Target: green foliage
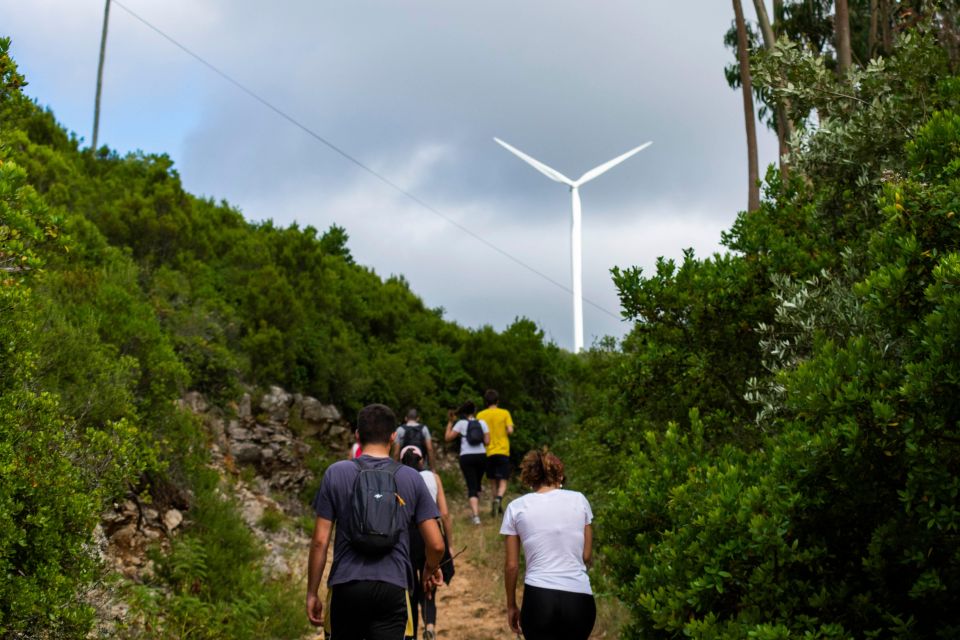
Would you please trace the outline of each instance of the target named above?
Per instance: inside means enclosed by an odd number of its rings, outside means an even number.
[[[680,266],[663,261],[648,279],[637,269],[614,272],[625,310],[638,321],[619,354],[591,353],[602,368],[582,375],[594,385],[612,384],[614,401],[564,446],[593,453],[574,457],[573,477],[596,475],[606,481],[592,484],[603,568],[633,615],[625,637],[648,638],[953,638],[960,632],[956,593],[960,593],[960,351],[960,227],[957,222],[960,93],[949,71],[949,55],[927,23],[903,31],[892,54],[855,71],[850,82],[840,84],[824,60],[788,40],[760,62],[760,79],[771,89],[783,72],[791,83],[780,89],[798,109],[817,109],[819,127],[805,131],[793,155],[791,181],[783,184],[774,170],[768,174],[767,199],[758,211],[742,214],[723,241],[735,252],[699,261],[689,254]]]
[[[169,554],[156,554],[157,579],[163,590],[134,589],[134,596],[142,619],[122,630],[121,636],[128,638],[158,638],[181,637],[209,639],[234,638],[242,640],[301,638],[311,629],[302,610],[302,593],[298,585],[289,581],[265,577],[259,562],[263,554],[262,546],[245,524],[233,504],[220,490],[216,473],[206,470],[192,481],[197,493],[191,514],[194,520],[188,532],[174,540]]]

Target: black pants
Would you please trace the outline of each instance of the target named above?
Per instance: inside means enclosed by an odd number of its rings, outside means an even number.
[[[407,624],[407,598],[405,589],[387,583],[376,581],[356,581],[332,587],[332,596],[329,613],[331,630],[330,640],[402,640]]]
[[[486,468],[486,456],[483,452],[476,454],[471,454],[461,455],[459,459],[459,465],[463,474],[467,487],[468,497],[477,497],[480,490],[482,481]]]
[[[537,587],[525,584],[520,617],[520,622],[524,638],[528,640],[587,640],[594,626],[596,615],[595,601],[592,595]]]

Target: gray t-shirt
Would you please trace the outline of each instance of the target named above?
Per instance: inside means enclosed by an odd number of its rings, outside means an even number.
[[[321,486],[312,503],[316,515],[336,523],[333,561],[328,581],[329,586],[364,580],[381,581],[412,591],[414,578],[409,559],[409,536],[405,533],[401,534],[400,540],[392,550],[383,556],[366,556],[355,550],[351,544],[350,516],[353,485],[359,471],[354,461],[339,461],[329,466],[324,474]],[[409,516],[406,520],[408,529],[424,521],[440,517],[437,505],[431,497],[423,480],[417,471],[407,466],[401,466],[395,476],[398,492],[404,503],[403,508]],[[383,468],[389,464],[390,459],[363,455],[358,459],[364,468]]]

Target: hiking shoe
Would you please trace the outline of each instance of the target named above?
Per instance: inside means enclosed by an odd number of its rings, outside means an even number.
[[[498,496],[496,500],[496,515],[502,515],[503,513],[503,498],[502,496]]]
[[[482,523],[481,522],[479,515],[473,515],[472,518],[472,523],[478,526]]]
[[[426,629],[424,629],[423,636],[423,640],[436,640],[436,635],[434,631]]]
[[[498,500],[495,499],[491,501],[491,516],[494,517],[497,515],[498,507]]]

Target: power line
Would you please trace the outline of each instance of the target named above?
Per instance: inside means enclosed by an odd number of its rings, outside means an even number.
[[[445,214],[393,181],[368,166],[364,163],[281,109],[236,79],[184,45],[117,0],[110,1],[132,17],[225,80],[282,118],[342,157],[428,211],[438,216],[481,243],[517,264],[568,293],[573,294],[572,290],[544,273],[497,246]],[[582,296],[583,301],[604,313],[618,320],[623,320],[620,316]]]

